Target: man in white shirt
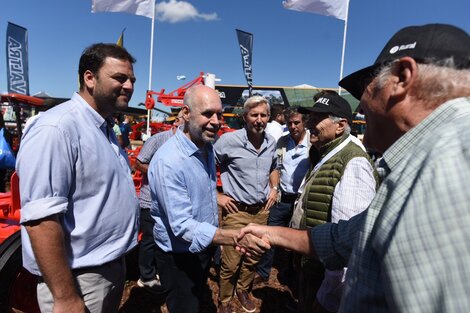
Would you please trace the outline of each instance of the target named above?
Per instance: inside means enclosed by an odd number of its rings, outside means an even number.
[[[271,120],[267,125],[265,131],[265,132],[273,137],[277,141],[282,136],[288,134],[285,130],[285,125],[284,108],[282,105],[278,104],[273,104],[270,109],[271,113]]]

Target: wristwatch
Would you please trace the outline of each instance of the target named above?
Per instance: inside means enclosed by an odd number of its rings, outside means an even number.
[[[273,186],[272,189],[276,190],[278,193],[280,190],[278,186],[277,186]]]

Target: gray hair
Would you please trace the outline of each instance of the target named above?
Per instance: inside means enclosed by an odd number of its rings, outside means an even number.
[[[255,96],[253,96],[247,99],[244,104],[244,108],[243,113],[245,114],[253,108],[263,103],[265,103],[267,107],[267,112],[269,116],[270,114],[270,110],[269,101],[265,98],[261,96],[257,95]]]
[[[443,103],[451,99],[466,96],[470,96],[470,70],[466,69],[457,69],[452,57],[440,61],[426,60],[422,63],[417,63],[418,69],[418,74],[411,94],[418,99],[423,100],[431,106],[435,106]],[[390,76],[395,68],[398,60],[384,66],[377,71],[377,83],[374,89],[375,92],[384,87]]]
[[[337,117],[338,116],[329,115],[329,118],[335,123],[337,123],[341,121],[341,120],[345,120],[345,118]],[[345,134],[349,135],[351,131],[351,127],[348,122],[347,125],[345,127],[343,134]]]

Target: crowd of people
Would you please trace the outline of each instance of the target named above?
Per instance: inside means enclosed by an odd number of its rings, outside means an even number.
[[[470,272],[465,265],[470,258],[468,223],[470,219],[470,194],[466,191],[470,177],[470,133],[466,123],[470,122],[470,35],[452,25],[431,24],[403,28],[390,39],[373,64],[342,79],[338,84],[359,100],[367,122],[364,144],[351,134],[352,112],[349,103],[335,92],[323,91],[316,95],[309,107],[290,107],[280,111],[261,96],[248,97],[243,108],[244,128],[218,136],[223,105],[216,91],[204,85],[192,86],[185,94],[182,108],[172,129],[152,136],[145,143],[136,161],[136,168],[145,174],[139,198],[135,192],[128,160],[113,130],[113,112],[128,106],[135,80],[133,69],[134,58],[123,48],[113,44],[94,44],[83,51],[79,64],[79,91],[67,102],[47,111],[31,122],[25,130],[16,166],[20,181],[22,209],[21,216],[24,267],[38,278],[37,296],[41,312],[118,312],[125,281],[125,254],[136,246],[139,227],[142,233],[139,255],[140,278],[137,283],[142,288],[158,288],[165,291],[168,312],[198,312],[211,264],[216,259],[220,265],[218,313],[235,312],[234,298],[247,313],[257,310],[251,291],[255,282],[268,280],[276,249],[289,249],[292,263],[286,270],[295,272],[299,312],[467,312],[470,308]],[[217,188],[216,165],[220,170],[222,189]],[[379,152],[382,157],[374,162],[368,151]],[[35,151],[41,151],[43,158],[35,158]]]

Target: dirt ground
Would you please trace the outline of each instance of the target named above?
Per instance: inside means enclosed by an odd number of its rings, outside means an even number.
[[[295,312],[296,301],[290,287],[293,276],[283,275],[288,263],[288,258],[286,252],[280,251],[276,253],[270,278],[268,282],[259,284],[253,287],[253,295],[258,308],[256,312],[267,313],[284,313]],[[121,307],[118,313],[168,313],[165,303],[165,294],[152,294],[144,288],[140,288],[136,285],[137,275],[135,275],[135,280],[131,280],[127,282],[122,301]],[[208,280],[206,292],[204,294],[203,305],[201,313],[217,313],[218,277],[216,267],[212,266]],[[237,313],[244,312],[237,299],[233,303],[237,309]]]

